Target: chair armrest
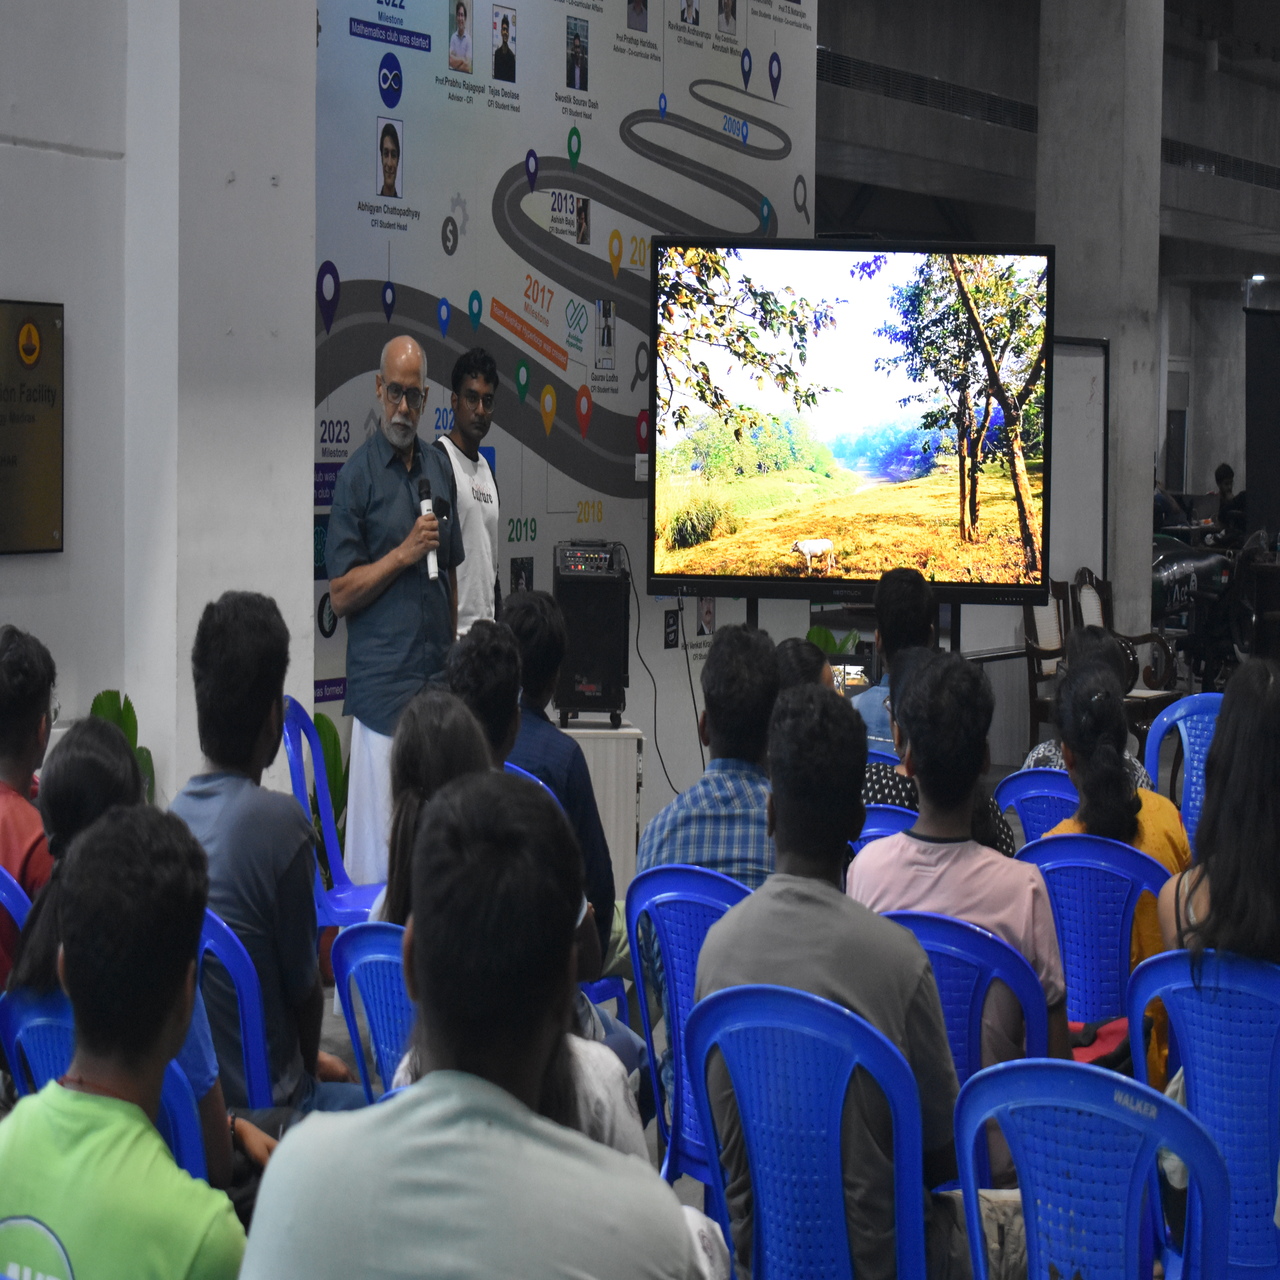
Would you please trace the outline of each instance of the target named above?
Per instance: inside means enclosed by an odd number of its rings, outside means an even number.
[[[1163,658],[1161,665],[1165,674],[1162,680],[1158,680],[1154,666],[1143,667],[1142,677],[1147,688],[1167,690],[1173,688],[1176,677],[1176,661],[1173,649],[1164,637],[1153,633],[1136,636],[1116,635],[1134,646],[1149,644],[1161,651]]]

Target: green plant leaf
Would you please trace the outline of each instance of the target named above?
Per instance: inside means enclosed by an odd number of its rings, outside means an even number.
[[[136,750],[138,746],[138,729],[135,709],[130,698],[126,695],[123,700],[119,724],[131,748]]]
[[[121,701],[121,694],[116,690],[105,690],[98,693],[94,698],[91,705],[90,714],[95,717],[104,719],[120,728],[122,714]]]
[[[148,804],[153,804],[155,797],[155,772],[152,754],[148,747],[135,747],[135,754],[144,782],[145,799]]]
[[[832,654],[838,652],[837,644],[834,634],[829,628],[822,626],[812,626],[806,634],[806,639],[817,646],[825,654]]]
[[[834,651],[837,653],[852,653],[855,649],[860,640],[860,635],[857,629],[851,629],[839,643]]]

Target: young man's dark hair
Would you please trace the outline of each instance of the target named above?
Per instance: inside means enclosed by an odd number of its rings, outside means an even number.
[[[786,689],[779,695],[770,721],[768,753],[776,843],[780,851],[816,857],[834,852],[843,861],[846,844],[860,833],[865,817],[862,793],[867,758],[866,729],[857,711],[842,697],[821,685],[810,683]]]
[[[472,377],[479,377],[496,391],[499,384],[499,375],[495,359],[483,348],[477,347],[464,352],[455,363],[452,372],[451,382],[453,394],[460,394],[465,380]]]
[[[800,685],[812,684],[817,685],[824,683],[825,672],[829,665],[827,655],[813,642],[801,637],[792,637],[779,642],[776,649],[781,691]]]
[[[285,675],[289,664],[290,633],[274,600],[258,593],[230,591],[205,607],[198,625],[192,651],[192,662],[200,746],[207,759],[220,766],[243,769],[249,766],[257,739],[272,705],[282,698]]]
[[[522,591],[507,597],[503,605],[502,621],[513,633],[519,645],[523,685],[535,702],[544,694],[553,692],[554,683],[568,647],[567,630],[562,611],[551,595],[540,591]]]
[[[742,625],[720,627],[714,635],[701,675],[705,706],[706,736],[714,756],[756,762],[763,759],[767,745],[769,720],[779,689],[779,673],[775,646],[767,632]]]
[[[874,596],[874,608],[877,621],[877,631],[884,658],[888,662],[901,649],[914,646],[927,646],[931,643],[934,609],[933,593],[928,583],[917,570],[903,567],[890,570],[879,579]]]
[[[0,628],[0,759],[23,754],[37,733],[41,718],[50,713],[52,689],[56,679],[56,667],[50,652],[39,639],[10,625]]]
[[[994,710],[994,700],[988,678],[982,668],[957,654],[937,653],[919,663],[893,707],[894,716],[907,739],[919,788],[940,809],[956,809],[971,796],[986,763],[988,734]]]
[[[450,782],[424,807],[414,851],[412,969],[428,1042],[442,1042],[461,1069],[484,1075],[474,1061],[509,1045],[518,1053],[543,1026],[554,1026],[561,1036],[567,1027],[572,988],[571,949],[584,891],[583,859],[567,819],[551,797],[529,781],[496,772],[468,775]]]
[[[514,741],[518,726],[518,701],[521,684],[520,648],[510,628],[504,624],[481,619],[450,649],[446,662],[446,675],[450,690],[464,702],[481,723],[494,755],[495,764],[500,765]]]
[[[1234,481],[1234,469],[1227,463],[1223,462],[1216,467],[1214,475],[1215,481],[1219,488]]]
[[[62,863],[57,911],[63,961],[62,977],[73,1008],[78,1042],[96,1054],[134,1063],[147,1054],[160,1035],[194,963],[208,894],[207,862],[203,850],[181,819],[145,805],[114,807],[74,839]]]

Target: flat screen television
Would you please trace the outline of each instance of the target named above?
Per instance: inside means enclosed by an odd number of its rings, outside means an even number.
[[[942,601],[993,603],[1041,602],[1046,598],[1052,422],[1051,375],[1053,248],[1043,246],[657,238],[653,250],[647,588],[650,594],[807,598],[822,602],[868,600],[882,572],[901,565],[920,569]]]

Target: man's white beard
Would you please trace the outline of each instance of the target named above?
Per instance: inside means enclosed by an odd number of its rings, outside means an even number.
[[[410,447],[416,435],[416,428],[413,422],[404,420],[400,414],[396,414],[389,422],[384,418],[381,425],[384,435],[397,451],[402,451]]]

